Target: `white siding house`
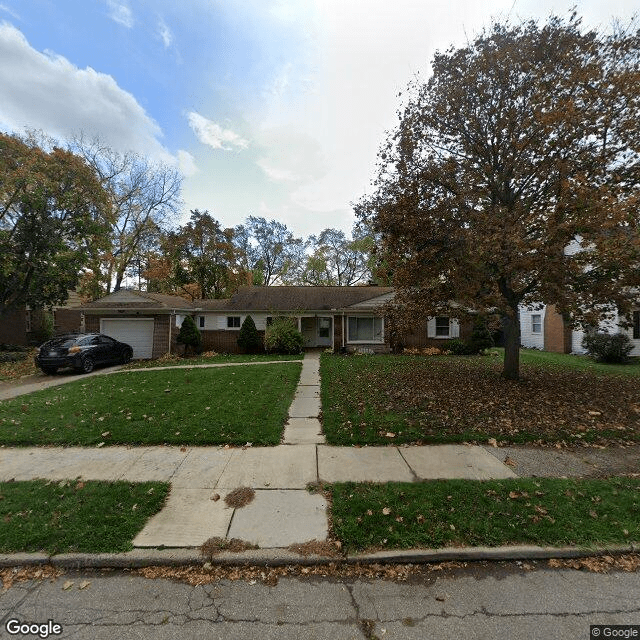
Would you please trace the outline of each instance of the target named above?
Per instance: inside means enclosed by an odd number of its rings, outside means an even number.
[[[541,306],[540,308],[534,307],[520,306],[520,313],[521,347],[531,348],[544,350],[544,325],[546,306]]]

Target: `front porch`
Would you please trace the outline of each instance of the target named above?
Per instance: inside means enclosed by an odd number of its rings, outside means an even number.
[[[302,316],[298,318],[298,327],[304,338],[304,348],[333,348],[333,316]]]

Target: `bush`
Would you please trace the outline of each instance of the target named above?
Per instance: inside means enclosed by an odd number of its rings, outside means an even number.
[[[468,346],[471,354],[479,354],[494,346],[494,342],[491,334],[483,317],[477,317],[474,321],[472,332]]]
[[[303,349],[304,339],[302,333],[298,330],[295,322],[292,318],[282,317],[278,317],[273,320],[271,325],[266,327],[264,343],[265,351],[272,353],[295,354],[301,353]]]
[[[248,315],[243,322],[238,335],[237,343],[240,349],[247,353],[257,353],[262,351],[262,343],[254,321],[250,315]]]
[[[623,333],[611,334],[600,332],[585,335],[582,341],[582,346],[586,349],[588,354],[598,362],[611,363],[624,363],[628,362],[630,353],[633,348],[629,336]]]
[[[450,340],[446,343],[446,348],[451,354],[456,355],[470,355],[474,353],[471,349],[470,345],[458,338]]]
[[[202,343],[202,338],[200,332],[191,316],[186,316],[182,323],[180,330],[176,339],[176,343],[185,345],[185,355],[190,346],[196,352],[200,350]]]

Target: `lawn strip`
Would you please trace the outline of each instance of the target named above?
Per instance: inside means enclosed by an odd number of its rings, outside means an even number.
[[[333,529],[335,537],[340,540],[347,551],[387,549],[431,548],[525,544],[548,546],[626,544],[640,542],[640,478],[615,477],[606,479],[518,479],[485,481],[465,480],[441,480],[416,483],[340,483],[324,487],[331,493]]]
[[[65,445],[131,444],[152,445],[162,444],[189,445],[245,444],[250,441],[255,445],[275,445],[279,443],[286,418],[300,374],[301,364],[293,362],[276,366],[262,365],[209,369],[182,369],[142,372],[132,372],[87,378],[13,399],[0,402],[0,444],[23,446],[52,444]]]
[[[63,553],[78,552],[97,553],[124,552],[132,549],[132,541],[143,527],[148,519],[162,508],[169,488],[168,483],[154,482],[133,483],[122,481],[113,482],[91,481],[55,481],[35,480],[31,481],[0,483],[0,553],[31,552]]]
[[[321,390],[324,432],[329,445],[426,444],[468,442],[484,443],[493,438],[502,443],[567,443],[626,444],[640,441],[640,386],[633,375],[600,375],[598,371],[551,365],[521,364],[521,381],[509,381],[501,377],[501,360],[495,356],[410,356],[406,355],[342,356],[323,354],[321,358]]]
[[[584,355],[564,354],[532,349],[520,349],[520,363],[545,367],[556,367],[586,371],[603,375],[624,375],[640,377],[640,358],[634,357],[626,364],[615,364],[597,362],[588,356]],[[504,349],[491,349],[502,359],[504,355]]]
[[[303,360],[303,354],[292,355],[272,354],[217,354],[212,356],[205,355],[184,357],[176,356],[163,357],[152,360],[141,360],[132,362],[124,367],[126,369],[136,369],[157,367],[182,366],[209,364],[232,364],[250,362],[298,361]]]

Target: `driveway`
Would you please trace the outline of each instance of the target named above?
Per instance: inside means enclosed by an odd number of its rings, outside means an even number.
[[[97,375],[113,372],[121,368],[121,365],[117,365],[98,369],[89,374],[85,374],[71,371],[65,372],[51,376],[46,376],[43,374],[37,374],[23,377],[17,380],[11,381],[0,382],[0,401],[31,393],[43,389],[64,384]]]

